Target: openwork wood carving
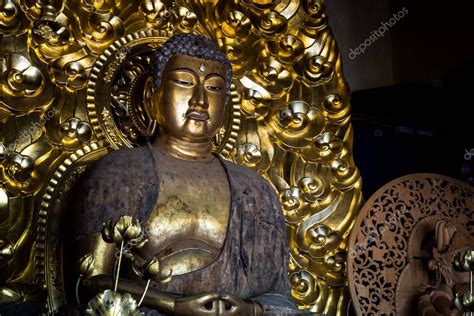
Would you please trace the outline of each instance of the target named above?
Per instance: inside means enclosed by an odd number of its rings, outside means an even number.
[[[474,190],[466,184],[448,177],[432,174],[415,174],[396,179],[378,190],[365,204],[355,224],[359,229],[354,231],[350,239],[349,272],[351,294],[358,315],[458,315],[462,315],[454,306],[454,293],[468,285],[469,274],[456,272],[453,263],[456,255],[463,255],[474,244]]]
[[[59,203],[82,165],[112,150],[139,145],[143,140],[141,134],[147,122],[143,110],[143,85],[148,69],[150,51],[159,47],[172,33],[193,32],[214,39],[228,56],[233,65],[234,75],[232,97],[226,126],[216,140],[216,150],[225,158],[254,169],[263,175],[278,191],[287,221],[291,251],[290,276],[293,298],[301,307],[330,314],[346,314],[349,301],[346,271],[348,237],[361,202],[361,180],[352,158],[352,130],[350,120],[349,90],[343,78],[339,50],[327,23],[323,0],[223,1],[150,0],[130,1],[63,1],[7,0],[0,3],[0,159],[1,163],[0,194],[0,283],[9,295],[3,302],[27,299],[34,288],[48,292],[48,309],[53,310],[62,303],[59,221],[68,211],[67,205]]]

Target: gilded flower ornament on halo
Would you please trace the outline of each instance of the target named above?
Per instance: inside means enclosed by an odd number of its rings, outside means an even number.
[[[143,15],[147,22],[151,24],[152,27],[161,26],[163,22],[163,12],[167,12],[167,8],[163,1],[159,0],[142,0],[139,6],[139,12]]]
[[[293,67],[296,72],[302,77],[304,82],[311,86],[318,86],[329,81],[332,77],[334,72],[334,67],[332,63],[328,61],[326,57],[318,55],[312,56],[307,56],[300,61],[295,63]]]
[[[59,133],[61,137],[62,141],[62,145],[67,148],[75,148],[87,142],[91,139],[92,133],[92,129],[90,125],[86,122],[79,119],[75,117],[71,117],[59,126]]]
[[[350,114],[350,106],[343,101],[340,95],[333,93],[326,95],[323,102],[323,108],[324,116],[330,121],[337,122],[341,122],[346,119]]]
[[[24,96],[31,97],[36,95],[41,91],[44,84],[44,78],[39,69],[33,66],[27,58],[19,54],[13,53],[0,57],[0,87],[2,92],[14,96]]]
[[[327,162],[331,161],[339,155],[340,157],[341,152],[345,149],[343,141],[339,138],[335,136],[333,132],[326,132],[319,136],[318,136],[314,142],[314,147],[318,153],[318,157]]]
[[[303,192],[299,188],[295,187],[291,187],[291,188],[284,190],[280,193],[279,198],[283,208],[283,212],[287,221],[290,223],[297,223],[307,215],[309,214],[309,209],[306,203],[303,198]]]
[[[125,31],[124,25],[122,20],[117,16],[112,15],[108,13],[100,13],[94,10],[89,16],[88,23],[84,25],[85,32],[84,40],[87,44],[88,48],[96,52],[101,52],[101,51],[123,35]]]
[[[257,62],[257,66],[252,77],[257,83],[261,85],[269,92],[276,95],[280,95],[293,84],[293,77],[291,72],[281,63],[273,56],[267,57],[263,55],[258,58]]]
[[[90,68],[92,65],[93,59],[88,54],[86,50],[82,49],[81,50],[64,55],[56,59],[50,63],[49,67],[52,74],[51,78],[56,85],[67,88],[67,89],[72,91],[84,88],[86,86]]]
[[[324,126],[324,119],[321,111],[317,108],[310,105],[306,102],[301,100],[296,101],[292,101],[275,113],[273,115],[270,122],[270,127],[274,132],[274,136],[280,140],[284,144],[293,148],[300,148],[305,147],[311,144],[313,138],[319,134]]]
[[[225,35],[232,38],[237,37],[244,38],[248,36],[252,28],[252,24],[249,18],[243,13],[239,11],[235,10],[228,13],[224,23],[222,23],[221,28]]]
[[[324,1],[322,0],[303,0],[302,3],[303,8],[308,17],[304,22],[303,27],[303,32],[311,36],[315,36],[319,30],[326,26],[328,22],[328,18],[326,13]]]
[[[346,262],[347,256],[345,251],[337,251],[335,254],[328,256],[325,258],[325,262],[326,266],[330,272],[335,273],[344,273],[346,268]]]
[[[315,202],[319,200],[322,200],[328,196],[330,192],[330,186],[328,182],[321,178],[310,177],[306,177],[301,179],[298,183],[298,187],[302,193],[303,198],[308,202]]]
[[[289,278],[292,286],[292,296],[295,300],[301,304],[308,304],[316,299],[320,294],[320,288],[318,282],[314,276],[309,271],[305,270],[299,270],[290,274]]]
[[[244,89],[244,95],[242,99],[241,110],[251,115],[255,115],[257,120],[262,120],[266,117],[270,110],[271,97],[267,95],[263,95],[260,91],[250,88]]]
[[[0,3],[0,27],[4,28],[2,27],[10,26],[10,24],[15,22],[16,18],[18,17],[18,13],[19,9],[12,0],[5,0]]]
[[[187,30],[191,30],[194,26],[197,23],[198,19],[196,14],[185,7],[182,6],[178,8],[177,12],[177,16],[180,28],[185,31]]]
[[[329,227],[323,224],[318,224],[307,230],[305,238],[310,242],[309,251],[310,255],[315,258],[321,258],[331,251],[338,248],[342,240],[342,238],[338,232],[333,230]]]
[[[31,37],[34,44],[39,45],[45,44],[51,47],[63,46],[69,43],[70,35],[68,28],[69,23],[70,23],[65,15],[61,13],[57,16],[57,12],[52,12],[54,18],[39,19],[34,25],[31,32]]]
[[[283,62],[289,63],[293,63],[303,54],[304,50],[304,43],[299,39],[295,36],[290,34],[285,34],[285,35],[273,41],[268,41],[267,46],[268,50],[276,57]]]
[[[31,22],[25,16],[23,11],[20,7],[19,1],[9,0],[2,0],[0,3],[0,34],[5,34],[10,36],[22,33],[29,24]]]
[[[238,38],[234,37],[235,38],[229,37],[224,37],[222,40],[222,46],[221,48],[227,56],[233,67],[233,74],[236,78],[241,77],[245,74],[242,71],[242,67],[249,64],[248,63],[252,58],[252,56],[248,55],[248,48],[244,47],[245,43]]]
[[[287,21],[284,16],[275,11],[271,11],[261,16],[258,22],[258,30],[267,36],[273,36],[284,33],[287,28]]]
[[[22,155],[18,153],[10,153],[7,158],[6,169],[8,174],[11,178],[17,182],[24,182],[29,180],[32,176],[35,166],[34,160],[27,156]]]
[[[256,145],[251,143],[245,143],[237,145],[233,150],[232,153],[235,162],[248,167],[254,167],[260,162],[262,158],[262,154]]]
[[[321,272],[326,276],[326,281],[334,286],[340,286],[344,285],[346,281],[345,277],[347,273],[347,252],[344,250],[336,249],[324,257],[324,263],[323,268]]]
[[[342,190],[349,188],[356,182],[359,177],[359,172],[357,168],[349,163],[346,159],[346,157],[342,157],[331,161],[331,177],[334,185],[338,188]]]

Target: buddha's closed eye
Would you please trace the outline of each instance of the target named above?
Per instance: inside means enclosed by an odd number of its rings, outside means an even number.
[[[207,85],[206,88],[207,90],[212,91],[219,91],[223,90],[223,87],[221,86],[217,86]]]
[[[184,86],[190,87],[194,85],[192,82],[186,80],[178,79],[174,79],[173,82],[177,83]]]

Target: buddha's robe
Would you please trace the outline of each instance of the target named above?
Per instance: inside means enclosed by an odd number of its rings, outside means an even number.
[[[228,162],[222,161],[228,177],[231,193],[231,203],[227,235],[219,255],[209,264],[193,272],[174,276],[168,284],[162,285],[155,283],[150,285],[161,291],[186,296],[191,296],[209,292],[223,292],[235,295],[245,300],[254,300],[260,304],[266,312],[274,313],[297,310],[290,298],[290,287],[288,273],[288,265],[289,251],[285,223],[277,196],[269,184],[257,173],[247,168]],[[83,236],[101,231],[103,223],[110,218],[117,220],[119,216],[127,214],[139,219],[142,223],[146,221],[155,204],[160,190],[151,149],[144,147],[139,148],[120,150],[111,153],[96,162],[82,180],[78,214],[81,224],[77,226],[76,236]]]

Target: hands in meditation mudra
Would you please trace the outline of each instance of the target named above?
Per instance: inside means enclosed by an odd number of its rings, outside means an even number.
[[[159,127],[158,136],[144,147],[114,151],[95,163],[82,179],[74,224],[74,259],[89,263],[76,284],[77,298],[84,306],[96,295],[108,289],[120,293],[128,293],[139,303],[137,309],[153,315],[245,315],[278,314],[297,310],[290,298],[290,287],[288,275],[288,244],[284,219],[277,196],[268,183],[254,171],[223,160],[211,151],[211,143],[224,121],[225,107],[229,100],[232,69],[226,57],[211,40],[196,35],[182,34],[171,38],[152,57],[152,75],[146,83],[149,101],[147,110],[153,121],[149,128],[150,136]],[[91,300],[89,311],[95,308]]]

